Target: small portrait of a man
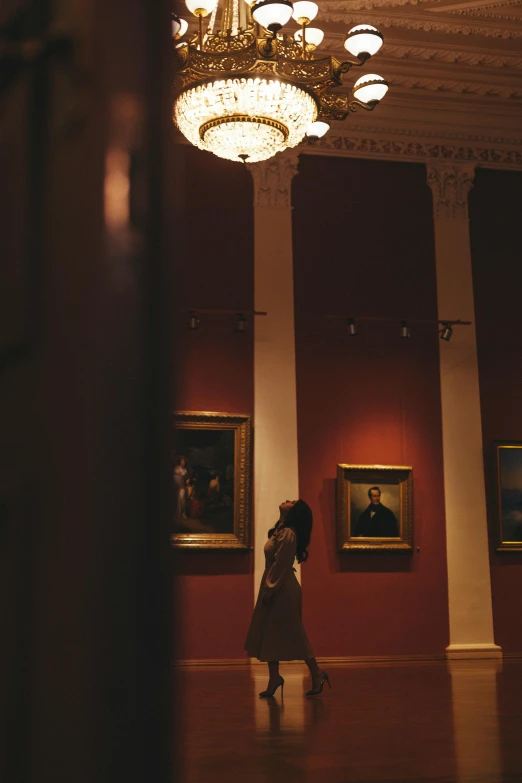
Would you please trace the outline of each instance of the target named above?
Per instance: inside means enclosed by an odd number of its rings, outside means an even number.
[[[399,524],[396,516],[393,510],[382,503],[381,500],[382,494],[379,486],[372,486],[367,491],[367,495],[369,502],[367,506],[362,512],[352,517],[353,537],[394,538],[399,536]]]
[[[375,551],[398,552],[411,552],[413,548],[413,470],[412,466],[392,465],[367,465],[342,463],[337,465],[336,501],[337,519],[337,543],[339,552],[350,551],[370,552]]]

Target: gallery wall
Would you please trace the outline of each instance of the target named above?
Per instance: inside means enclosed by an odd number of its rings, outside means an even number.
[[[411,339],[399,338],[400,319],[436,319],[436,287],[431,194],[427,186],[425,167],[416,165],[306,156],[301,157],[300,172],[293,185],[300,491],[314,511],[314,527],[309,560],[302,568],[305,622],[318,656],[443,655],[448,641],[448,621],[439,367],[439,340],[435,325],[412,325]],[[407,465],[413,468],[414,498],[414,553],[337,553],[335,529],[335,480],[337,463]],[[358,336],[349,338],[344,320],[328,319],[329,315],[395,319],[391,322],[361,321]]]
[[[312,506],[315,523],[309,561],[302,568],[305,622],[318,656],[442,656],[449,641],[440,399],[439,352],[445,348],[433,326],[412,323],[412,338],[399,339],[400,319],[437,320],[436,287],[431,197],[424,165],[331,158],[301,155],[299,173],[293,183],[295,302],[300,493]],[[175,333],[175,392],[177,409],[253,413],[253,328],[245,334],[234,333],[232,316],[202,314],[198,331],[186,330],[186,309],[219,308],[237,311],[253,307],[253,240],[252,179],[246,169],[185,146],[178,173],[178,196],[185,213],[183,242],[187,261],[179,276],[177,292],[182,314]],[[479,170],[469,199],[485,457],[492,549],[491,559],[495,638],[508,654],[522,652],[522,632],[512,616],[512,601],[522,581],[522,554],[495,554],[493,535],[494,500],[490,468],[490,444],[493,439],[522,439],[522,372],[518,358],[522,345],[522,315],[517,299],[522,284],[517,231],[521,202],[521,174]],[[174,566],[179,575],[180,620],[177,655],[181,660],[239,659],[254,600],[253,553],[173,551]],[[356,464],[412,465],[414,488],[414,551],[410,554],[337,553],[335,529],[335,479],[337,462]],[[361,321],[357,337],[349,338],[344,320],[326,317],[336,315],[393,320]]]
[[[253,308],[253,200],[251,176],[245,168],[187,146],[183,147],[178,174],[178,194],[184,214],[184,251],[187,261],[179,275],[177,297],[181,313],[174,336],[175,374],[173,385],[177,409],[253,414],[253,331],[250,318],[247,333],[234,332],[234,314],[200,314],[200,328],[195,331],[187,331],[187,309],[219,309],[241,311]],[[173,564],[177,574],[176,594],[180,620],[176,633],[178,659],[240,659],[253,604],[253,560],[251,552],[201,551],[177,550],[173,552]]]
[[[522,653],[522,626],[513,615],[522,584],[522,553],[496,552],[496,502],[492,442],[496,440],[522,441],[522,309],[520,302],[522,287],[522,261],[520,245],[520,217],[522,213],[522,173],[479,169],[469,199],[472,255],[478,350],[485,469],[490,540],[490,554],[495,639],[506,655]]]

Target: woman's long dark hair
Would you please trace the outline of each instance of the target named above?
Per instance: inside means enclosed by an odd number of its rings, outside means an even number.
[[[297,541],[296,550],[296,555],[298,563],[306,562],[308,555],[307,546],[309,545],[313,523],[312,511],[306,502],[300,499],[294,505],[288,512],[282,525],[284,527],[289,527],[295,532]],[[269,531],[269,537],[274,533],[277,525]]]

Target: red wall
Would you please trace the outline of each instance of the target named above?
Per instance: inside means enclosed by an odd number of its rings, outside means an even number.
[[[313,508],[315,524],[308,563],[302,568],[305,622],[318,656],[443,654],[448,641],[448,621],[438,339],[435,326],[416,326],[410,340],[399,339],[399,321],[403,318],[436,319],[436,289],[431,200],[424,166],[356,160],[301,156],[300,173],[293,183],[300,492]],[[412,464],[414,479],[414,554],[337,554],[335,535],[335,467],[339,462],[365,464]],[[398,318],[396,323],[364,323],[357,338],[348,338],[344,321],[328,321],[325,313]]]
[[[179,278],[177,296],[181,310],[204,308],[230,309],[240,311],[253,308],[253,200],[251,176],[243,166],[227,162],[191,147],[184,147],[178,173],[178,193],[185,216],[182,240],[187,262]],[[182,660],[198,659],[240,658],[253,606],[253,558],[251,552],[222,552],[177,550],[173,553],[180,621],[178,632],[177,657]],[[253,333],[251,318],[247,334],[234,333],[234,315],[202,314],[199,331],[187,331],[186,315],[182,314],[175,334],[175,407],[182,410],[202,410],[253,414]]]
[[[522,625],[513,612],[522,587],[522,553],[496,553],[495,548],[495,495],[492,453],[492,440],[522,440],[522,309],[520,300],[522,288],[522,261],[520,237],[520,220],[522,213],[522,173],[478,169],[470,200],[471,238],[479,365],[486,485],[491,538],[491,570],[495,635],[496,642],[502,646],[505,653],[522,653]]]

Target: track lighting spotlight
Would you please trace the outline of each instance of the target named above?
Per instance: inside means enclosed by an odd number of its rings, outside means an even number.
[[[238,314],[237,317],[235,329],[236,332],[245,332],[247,329],[248,322],[247,321],[243,314]]]
[[[190,314],[189,312],[188,325],[188,329],[191,330],[196,330],[199,328],[200,320],[196,313],[195,312],[191,312]]]
[[[453,331],[452,326],[448,323],[446,323],[442,325],[444,326],[440,332],[440,339],[448,342],[450,341],[453,334]]]
[[[358,329],[354,319],[350,317],[347,321],[348,332],[349,336],[357,336],[358,332]]]
[[[411,336],[411,332],[410,327],[409,327],[407,322],[403,320],[401,323],[400,337],[404,339],[405,338],[410,338]]]

